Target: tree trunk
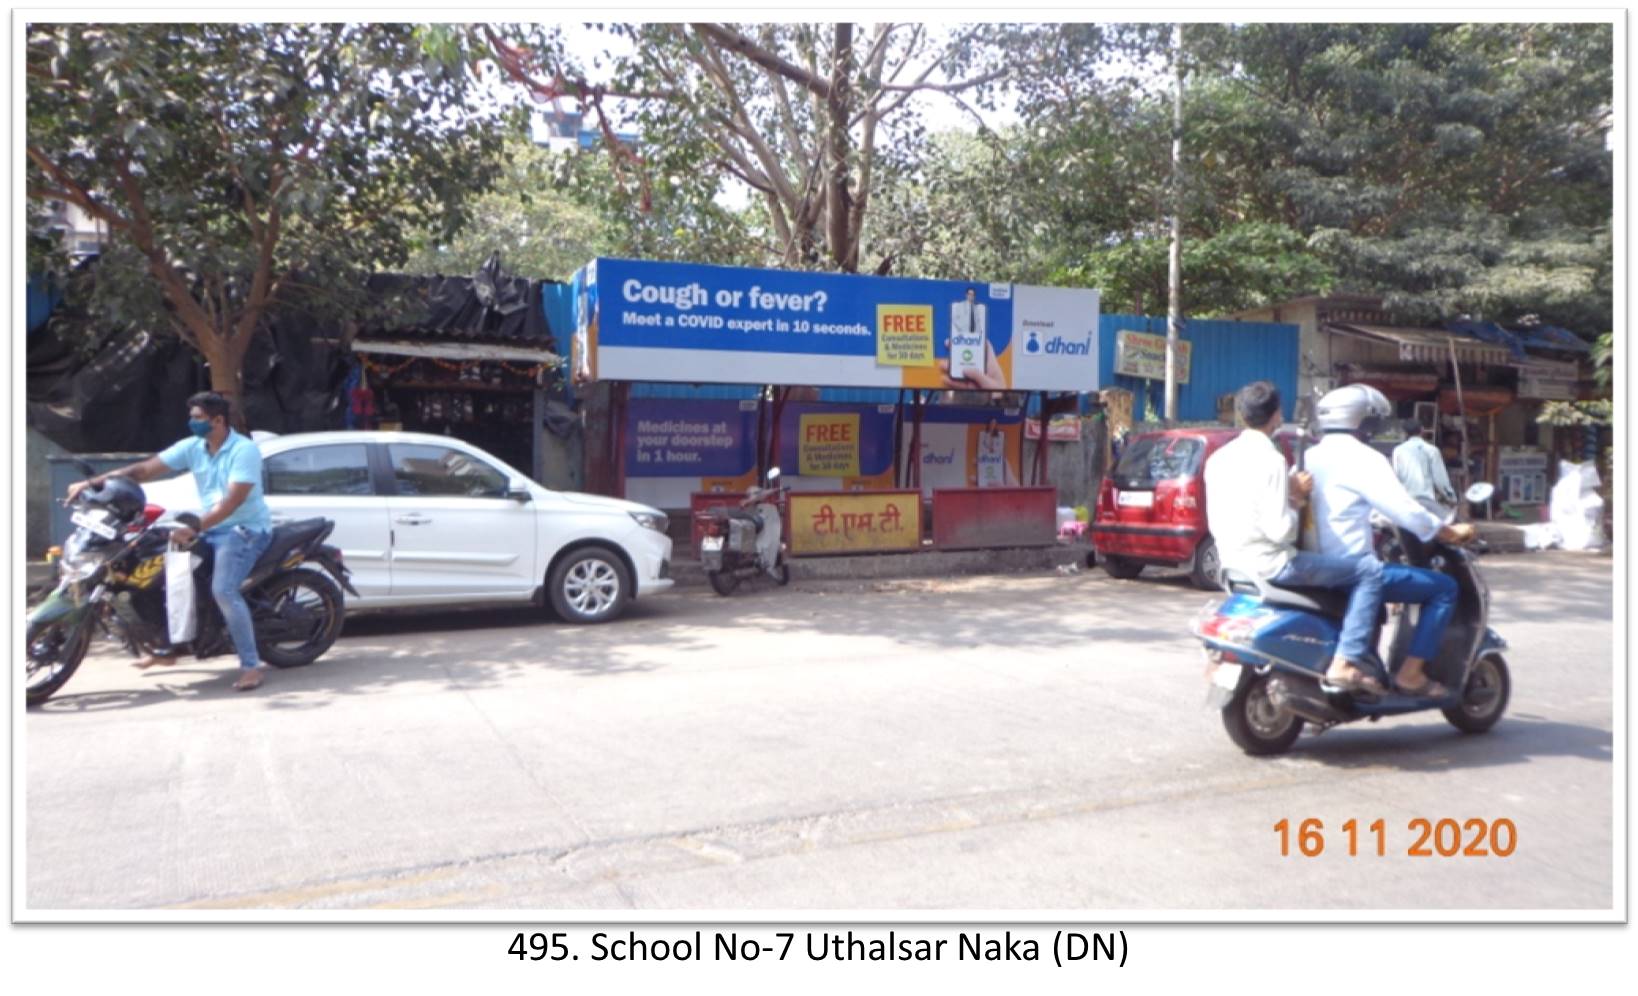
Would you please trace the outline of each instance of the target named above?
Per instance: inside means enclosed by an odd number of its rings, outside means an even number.
[[[200,348],[209,369],[211,390],[225,397],[231,404],[230,425],[240,432],[248,432],[248,426],[242,402],[243,388],[242,367],[248,341],[217,330],[210,337],[200,339]]]
[[[832,77],[827,106],[829,132],[826,142],[827,174],[826,217],[830,252],[833,263],[844,272],[855,272],[857,268],[857,251],[850,237],[852,207],[848,187],[850,164],[848,127],[851,101],[849,92],[853,63],[852,23],[835,24]]]

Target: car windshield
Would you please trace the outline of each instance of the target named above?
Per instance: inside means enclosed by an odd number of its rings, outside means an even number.
[[[1113,483],[1119,488],[1128,489],[1152,488],[1158,481],[1192,475],[1199,470],[1204,449],[1203,440],[1191,437],[1158,435],[1137,438],[1130,441],[1121,456],[1112,476]]]

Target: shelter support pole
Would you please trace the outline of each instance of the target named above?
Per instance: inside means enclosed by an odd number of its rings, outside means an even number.
[[[904,388],[899,388],[899,400],[893,407],[893,485],[894,491],[904,487]]]
[[[923,410],[922,390],[916,389],[913,393],[913,424],[910,451],[908,457],[909,463],[908,486],[919,491],[921,487],[921,433]]]
[[[544,469],[545,458],[543,442],[546,402],[546,393],[541,381],[545,374],[537,376],[532,392],[532,406],[533,410],[531,442],[532,456],[532,477],[536,483],[544,484]]]

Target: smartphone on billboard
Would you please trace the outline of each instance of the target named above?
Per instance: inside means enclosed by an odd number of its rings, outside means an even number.
[[[977,300],[977,288],[968,287],[963,298],[952,304],[951,314],[949,376],[953,379],[963,379],[972,374],[982,374],[985,369],[985,340],[987,332],[987,305]]]

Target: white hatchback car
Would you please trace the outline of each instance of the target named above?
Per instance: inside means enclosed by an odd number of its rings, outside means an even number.
[[[337,431],[261,437],[265,497],[276,524],[322,515],[337,523],[329,541],[340,548],[359,595],[347,601],[349,610],[517,602],[549,603],[567,622],[596,623],[618,618],[632,598],[670,588],[671,542],[666,515],[651,507],[615,498],[548,490],[479,448],[447,436],[391,431]],[[145,485],[148,500],[170,513],[199,510],[200,500],[191,474]]]

